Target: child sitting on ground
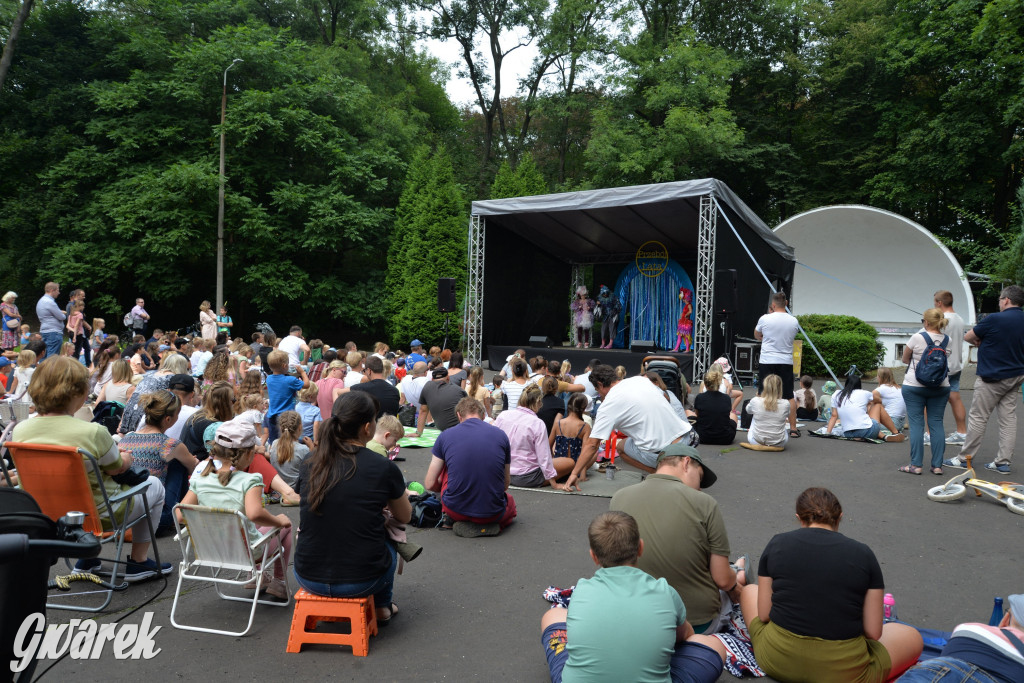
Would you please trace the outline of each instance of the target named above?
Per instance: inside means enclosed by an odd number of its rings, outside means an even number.
[[[816,421],[819,414],[816,395],[813,389],[813,379],[808,375],[804,375],[800,377],[800,389],[796,391],[794,397],[797,403],[797,411],[796,416],[798,420]]]
[[[817,406],[819,414],[818,422],[829,422],[832,413],[831,400],[832,395],[838,390],[838,386],[836,382],[829,380],[823,385],[822,392],[822,396],[818,398]]]
[[[549,443],[554,457],[570,457],[574,462],[578,460],[584,440],[590,437],[590,426],[583,420],[583,415],[589,401],[584,393],[572,393],[568,401],[567,414],[564,418],[556,419],[549,436]]]
[[[318,396],[318,387],[313,381],[297,393],[298,401],[294,410],[299,414],[302,424],[302,436],[310,440],[311,444],[317,442],[320,427],[323,419],[320,408],[317,402]]]
[[[220,423],[210,447],[210,458],[193,473],[189,483],[189,490],[182,502],[191,505],[200,505],[244,511],[248,519],[247,532],[250,542],[254,541],[272,528],[282,527],[280,534],[270,542],[273,553],[280,543],[284,550],[283,555],[273,568],[273,580],[262,584],[261,589],[278,599],[287,600],[288,595],[285,577],[291,551],[291,521],[285,514],[273,515],[262,506],[263,481],[261,475],[241,471],[252,463],[256,453],[257,438],[255,430],[249,425],[234,421]],[[255,582],[247,587],[255,590]],[[178,520],[183,520],[178,511]]]
[[[405,434],[405,430],[397,416],[386,414],[377,419],[375,435],[372,440],[366,443],[367,448],[388,458],[394,460],[399,450],[397,443]]]
[[[261,444],[265,444],[266,433],[262,425],[266,408],[266,401],[260,393],[249,393],[241,396],[236,403],[238,414],[234,419],[236,421],[253,425]]]
[[[907,422],[907,408],[902,395],[901,386],[896,383],[892,369],[887,367],[878,368],[877,375],[878,386],[872,393],[875,400],[881,402],[898,432],[902,432]]]
[[[695,634],[686,617],[686,609],[678,593],[663,578],[656,579],[637,567],[637,561],[645,549],[635,519],[622,511],[609,511],[595,518],[588,529],[591,558],[599,568],[591,579],[579,579],[568,608],[555,607],[547,611],[541,621],[542,638],[552,683],[559,683],[564,676],[579,680],[636,681],[642,680],[687,681],[693,683],[713,683],[723,671],[725,651],[720,639]],[[615,638],[609,638],[608,624],[615,624]]]
[[[298,476],[301,463],[309,454],[312,449],[313,443],[308,437],[304,437],[302,433],[302,421],[297,411],[287,411],[278,415],[277,422],[280,433],[280,437],[272,443],[269,453],[269,459],[278,473],[288,485],[294,487]]]
[[[503,378],[499,373],[492,377],[493,389],[490,396],[492,402],[490,416],[492,419],[497,418],[504,408],[504,394],[501,388]]]

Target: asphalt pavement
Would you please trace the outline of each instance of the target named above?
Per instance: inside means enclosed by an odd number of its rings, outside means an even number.
[[[549,584],[566,588],[595,570],[587,552],[586,528],[590,520],[609,506],[606,498],[515,491],[520,517],[507,531],[494,538],[462,539],[447,531],[410,529],[410,539],[426,547],[396,580],[395,600],[401,611],[370,643],[369,657],[354,657],[349,650],[328,646],[307,647],[299,654],[285,654],[292,608],[259,607],[252,631],[246,637],[226,637],[174,629],[169,620],[177,573],[162,581],[138,584],[117,595],[100,622],[140,623],[146,611],[160,628],[153,638],[160,652],[150,660],[117,661],[109,651],[97,661],[65,659],[44,675],[43,681],[144,680],[307,680],[328,679],[359,681],[547,681],[547,669],[540,644],[539,619],[549,604],[540,595]],[[868,544],[879,558],[888,592],[894,593],[900,619],[917,625],[948,630],[963,620],[987,621],[995,597],[1024,591],[1019,555],[1024,539],[1024,516],[1012,514],[1005,506],[970,494],[955,504],[928,501],[925,491],[961,471],[947,469],[945,476],[899,474],[896,467],[909,462],[909,443],[879,445],[812,438],[805,434],[780,453],[752,452],[735,445],[699,447],[719,481],[707,491],[717,499],[724,515],[734,558],[746,552],[755,564],[772,535],[795,528],[794,506],[797,495],[810,485],[832,488],[844,506],[842,533]],[[219,628],[242,628],[249,614],[246,605],[219,600],[211,587],[188,588],[179,605],[180,618]],[[403,449],[401,467],[408,480],[422,481],[431,455],[424,449]],[[979,454],[978,466],[991,460],[996,444],[996,425],[992,423]],[[181,556],[176,541],[159,539],[163,560],[177,563]],[[82,613],[50,611],[50,624],[90,617]],[[1005,477],[1024,482],[1024,461]],[[297,509],[274,506],[272,512],[283,511],[297,522]],[[616,624],[607,624],[609,643],[616,638]],[[958,454],[958,447],[947,446],[947,457]],[[946,411],[947,432],[952,430],[952,416]],[[126,613],[150,599],[138,612]],[[963,392],[968,405],[972,391]]]

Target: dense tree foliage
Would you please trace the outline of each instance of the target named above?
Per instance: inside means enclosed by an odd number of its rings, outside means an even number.
[[[203,298],[212,298],[218,185],[219,101],[224,68],[242,58],[229,74],[226,133],[226,296],[237,319],[304,324],[322,334],[388,335],[394,343],[441,334],[431,289],[442,270],[461,279],[468,203],[471,199],[713,176],[725,181],[770,224],[815,206],[846,202],[870,204],[908,216],[936,233],[972,268],[1019,280],[1022,230],[1016,195],[1024,179],[1024,10],[1019,0],[621,0],[390,0],[46,0],[0,0],[0,39],[8,43],[22,8],[33,10],[8,53],[11,66],[0,91],[0,231],[9,247],[0,257],[0,270],[25,301],[49,278],[90,290],[90,312],[115,314],[142,293],[165,325],[187,324]],[[473,84],[475,99],[459,112],[444,93],[447,68],[425,54],[424,36],[456,43],[460,56],[452,74]],[[519,83],[502,76],[501,66],[530,47],[534,60]]]

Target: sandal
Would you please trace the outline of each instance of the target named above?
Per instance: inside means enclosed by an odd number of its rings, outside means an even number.
[[[900,472],[907,473],[917,475],[921,475],[923,470],[921,467],[917,467],[910,465],[905,465],[897,469]]]
[[[800,438],[801,434],[799,430],[797,429],[790,429],[789,432],[789,436],[792,438]]]
[[[744,584],[746,586],[749,575],[748,569],[750,562],[749,556],[745,554],[739,557],[735,563],[731,563],[730,567],[737,573],[737,582],[739,572],[744,572]],[[742,559],[743,565],[739,564]]]
[[[931,469],[931,473],[935,475],[942,476],[944,473],[941,467],[934,467],[932,468]]]
[[[377,618],[378,627],[386,627],[390,622],[393,617],[398,614],[399,610],[396,604],[392,603],[389,608],[381,608],[387,610],[388,614],[387,618]]]

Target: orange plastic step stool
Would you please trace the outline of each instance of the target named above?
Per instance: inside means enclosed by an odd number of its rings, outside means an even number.
[[[312,594],[300,588],[295,595],[295,607],[286,651],[290,653],[299,653],[302,645],[308,643],[318,643],[351,646],[355,656],[367,656],[370,635],[377,635],[378,631],[373,597],[357,598],[331,598]],[[351,625],[350,634],[314,632],[318,623],[324,621],[335,622],[348,620]]]

